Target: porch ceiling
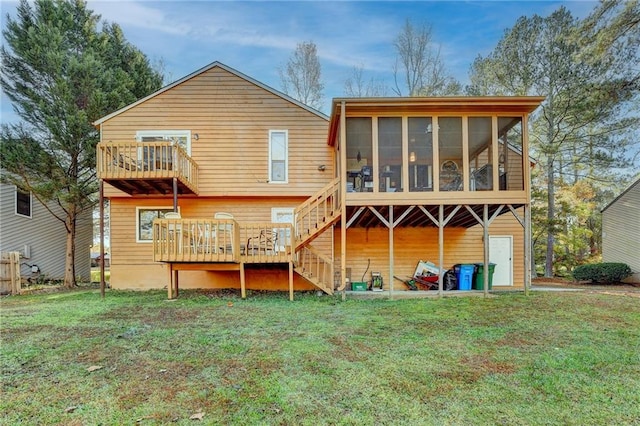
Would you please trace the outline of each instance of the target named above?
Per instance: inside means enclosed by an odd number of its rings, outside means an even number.
[[[173,194],[173,178],[154,178],[152,179],[104,179],[104,182],[109,184],[118,189],[131,195],[168,195]],[[190,194],[194,194],[191,188],[178,179],[177,184],[178,195]]]
[[[396,227],[437,227],[437,225],[416,205],[400,222]],[[475,218],[463,205],[449,221],[446,226],[449,227],[461,227],[468,228],[480,224]],[[349,227],[362,227],[367,228],[386,227],[367,205],[364,210]],[[408,210],[411,206],[393,206],[393,216],[395,221]],[[389,216],[389,206],[371,206],[383,217],[388,220]],[[439,205],[424,205],[423,207],[436,219],[438,219]],[[351,219],[362,206],[348,206],[346,217],[348,223]],[[482,218],[483,214],[483,205],[469,205],[478,217]],[[444,205],[444,218],[446,219],[455,209],[457,205]],[[498,209],[501,204],[490,204],[488,209],[490,218]],[[509,208],[504,207],[497,216],[510,212]],[[522,206],[522,204],[511,206],[516,209]]]

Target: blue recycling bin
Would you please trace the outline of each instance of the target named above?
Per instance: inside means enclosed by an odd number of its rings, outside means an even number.
[[[475,270],[475,265],[471,264],[459,264],[454,266],[454,269],[458,283],[458,290],[472,290],[473,275]]]

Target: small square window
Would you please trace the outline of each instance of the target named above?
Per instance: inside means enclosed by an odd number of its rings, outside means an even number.
[[[164,218],[165,213],[173,211],[173,208],[168,207],[166,208],[137,208],[137,231],[136,238],[137,242],[151,242],[153,237],[153,219]]]
[[[32,214],[32,198],[30,192],[26,192],[16,189],[16,214],[19,215],[31,218]]]

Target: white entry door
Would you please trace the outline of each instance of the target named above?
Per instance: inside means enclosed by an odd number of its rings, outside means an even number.
[[[496,264],[492,282],[493,286],[513,286],[513,236],[489,236],[489,262]]]

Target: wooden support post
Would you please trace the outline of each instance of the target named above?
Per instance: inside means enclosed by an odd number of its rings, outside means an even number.
[[[173,210],[174,212],[178,212],[178,203],[177,199],[178,193],[178,188],[177,177],[173,177],[172,184],[173,182]]]
[[[100,213],[99,217],[100,239],[100,290],[101,298],[104,299],[105,297],[105,253],[104,244],[105,240],[104,235],[104,181],[100,178],[99,187],[99,207]]]
[[[340,149],[341,169],[339,172],[340,179],[341,217],[340,221],[341,231],[340,235],[341,243],[340,263],[341,271],[340,275],[342,292],[342,300],[346,300],[346,234],[347,230],[346,209],[346,184],[345,179],[347,178],[346,163],[346,106],[345,100],[341,102],[340,119],[340,139],[339,137]]]
[[[177,269],[174,270],[175,293],[175,297],[178,298],[179,296],[179,270]]]
[[[443,288],[444,254],[444,206],[440,203],[439,208],[438,224],[439,230],[439,235],[438,239],[439,243],[439,264],[440,272],[438,282],[438,296],[441,297],[443,293]]]
[[[246,287],[245,270],[245,266],[244,262],[240,262],[240,277],[241,293],[241,297],[242,299],[246,299]]]
[[[393,209],[393,205],[389,205],[389,222],[388,226],[389,228],[389,256],[390,260],[389,267],[389,295],[390,299],[393,299],[394,281],[394,244],[394,224]]]
[[[484,298],[488,297],[489,279],[489,225],[488,208],[488,204],[484,204],[483,211],[483,232],[484,254],[484,262],[483,277],[484,283],[483,287],[484,293]]]
[[[293,262],[289,260],[289,295],[290,301],[294,301],[294,296],[293,277]]]
[[[531,240],[531,212],[530,205],[526,204],[524,206],[525,213],[524,226],[524,293],[528,297],[531,284],[531,278],[532,274],[531,265],[531,257],[532,253]]]
[[[169,263],[169,285],[167,286],[168,294],[168,298],[169,300],[173,299],[173,264],[171,263]]]

